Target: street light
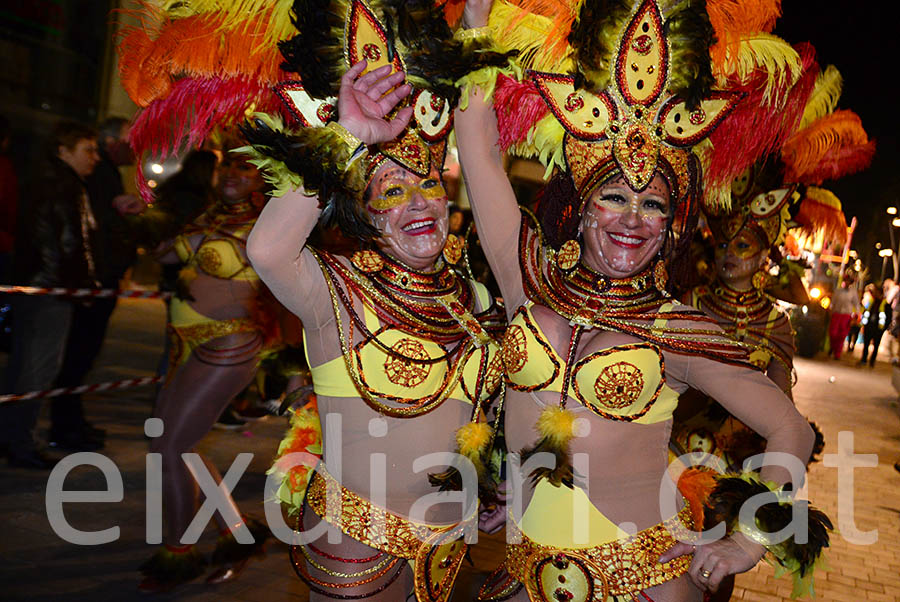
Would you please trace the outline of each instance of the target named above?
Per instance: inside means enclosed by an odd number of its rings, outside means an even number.
[[[890,215],[897,215],[898,211],[897,207],[891,206],[886,209],[886,213]]]
[[[882,264],[881,277],[881,281],[883,281],[885,277],[886,264],[888,257],[893,257],[894,253],[893,249],[884,248],[879,251],[879,256],[881,256],[883,260]]]

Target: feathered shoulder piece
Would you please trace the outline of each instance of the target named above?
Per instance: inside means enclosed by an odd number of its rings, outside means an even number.
[[[285,126],[273,127],[273,120],[259,119],[243,128],[257,164],[269,172],[269,177],[281,182],[302,183],[319,194],[325,223],[336,224],[348,235],[366,240],[376,235],[362,209],[362,194],[379,166],[389,160],[423,177],[443,165],[446,139],[452,128],[452,110],[460,95],[454,82],[466,74],[488,67],[506,66],[509,56],[495,51],[488,40],[454,35],[445,18],[445,8],[430,0],[296,0],[293,4],[293,21],[297,35],[278,44],[284,59],[280,67],[299,76],[279,83],[275,88],[290,116]],[[362,178],[340,176],[333,167],[350,164],[345,156],[328,156],[328,148],[345,155],[345,149],[328,144],[325,125],[337,119],[335,110],[341,78],[351,66],[365,58],[368,70],[391,64],[394,71],[403,70],[414,91],[399,107],[411,104],[415,112],[409,127],[398,139],[371,149],[352,165],[362,173]],[[309,186],[315,180],[326,186]]]
[[[523,78],[499,77],[494,94],[502,147],[516,154],[540,158],[550,173],[555,167],[571,173],[582,199],[591,188],[614,175],[623,174],[634,188],[643,189],[658,169],[668,179],[676,200],[691,204],[700,193],[691,181],[694,151],[704,159],[704,183],[718,202],[731,182],[764,151],[773,149],[800,117],[799,109],[785,115],[785,92],[797,84],[804,67],[801,54],[768,32],[778,15],[778,3],[747,0],[673,0],[501,0],[495,3],[490,24],[499,47],[518,50]]]
[[[280,102],[271,87],[288,76],[279,67],[277,43],[288,38],[293,31],[290,21],[291,0],[193,0],[189,2],[168,0],[157,4],[146,2],[135,13],[141,24],[123,29],[118,45],[119,67],[123,87],[140,109],[131,128],[130,142],[139,160],[138,184],[144,200],[152,201],[152,193],[140,168],[142,155],[149,153],[161,160],[185,147],[198,146],[215,128],[232,126],[243,121],[249,110],[280,112]]]

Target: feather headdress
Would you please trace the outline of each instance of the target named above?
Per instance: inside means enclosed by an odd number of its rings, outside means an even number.
[[[797,124],[803,106],[787,109],[787,91],[799,84],[808,57],[769,33],[780,12],[780,3],[725,0],[664,2],[619,0],[512,0],[495,2],[489,22],[500,47],[516,50],[525,75],[519,78],[500,77],[494,96],[502,148],[518,155],[539,158],[547,167],[547,176],[555,168],[570,172],[582,199],[595,186],[615,174],[623,174],[634,188],[643,189],[658,167],[667,176],[675,197],[689,211],[699,192],[692,183],[699,174],[695,154],[704,157],[704,184],[714,190],[707,197],[727,204],[730,182],[764,152],[773,150]]]
[[[831,180],[865,169],[870,163],[875,151],[875,143],[869,139],[858,116],[850,110],[835,110],[841,93],[842,77],[833,65],[823,70],[812,69],[800,79],[809,80],[809,73],[816,76],[814,86],[808,89],[807,84],[798,85],[790,94],[789,106],[800,107],[800,118],[797,126],[784,141],[781,146],[735,180],[732,185],[732,212],[725,214],[711,215],[710,223],[716,235],[724,240],[732,239],[743,226],[757,227],[771,246],[780,244],[787,229],[798,226],[805,234],[824,233],[830,240],[843,241],[846,236],[846,221],[838,198],[827,190],[815,187],[825,180]],[[758,211],[758,204],[770,205],[774,199],[780,199],[780,211]]]
[[[496,52],[483,40],[454,36],[446,17],[450,4],[439,5],[432,0],[296,0],[293,5],[294,36],[278,44],[283,58],[281,68],[300,77],[277,84],[276,91],[292,116],[287,126],[275,125],[272,119],[261,118],[242,128],[258,164],[271,171],[293,174],[309,190],[316,190],[323,207],[322,220],[340,227],[345,234],[365,240],[377,236],[362,208],[362,195],[378,167],[389,160],[423,177],[443,165],[446,138],[452,128],[452,110],[460,94],[454,82],[475,70],[507,65],[507,55]],[[415,112],[409,127],[398,139],[371,149],[348,170],[347,157],[326,159],[329,147],[325,125],[336,118],[334,109],[341,78],[351,66],[365,58],[368,71],[390,63],[395,71],[404,71],[414,91],[400,106],[412,105]]]
[[[118,44],[120,74],[125,91],[141,109],[133,123],[129,139],[137,157],[141,157],[148,152],[162,160],[184,147],[200,144],[215,128],[233,126],[243,121],[251,110],[280,111],[278,99],[272,90],[273,85],[287,76],[280,68],[276,43],[290,34],[290,0],[197,0],[189,3],[168,0],[159,6],[147,2],[136,13],[142,25],[124,29]],[[145,200],[151,200],[152,194],[139,167],[138,186]]]

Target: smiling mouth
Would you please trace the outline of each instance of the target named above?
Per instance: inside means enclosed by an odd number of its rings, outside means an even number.
[[[616,233],[607,233],[608,236],[616,245],[631,249],[635,249],[641,247],[646,240],[645,238]]]
[[[422,220],[417,220],[409,223],[401,228],[404,233],[414,236],[433,233],[436,229],[436,221],[433,219],[426,219]]]

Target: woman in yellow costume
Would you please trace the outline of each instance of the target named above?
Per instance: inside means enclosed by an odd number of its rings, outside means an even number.
[[[274,312],[260,311],[263,285],[247,259],[247,237],[267,197],[268,187],[256,167],[238,155],[225,153],[219,172],[218,202],[194,221],[165,249],[163,261],[184,263],[180,276],[181,291],[172,301],[168,333],[172,344],[169,370],[155,407],[155,416],[162,420],[162,432],[151,431],[151,451],[162,456],[162,492],[165,522],[164,545],[141,569],[145,576],[139,587],[144,592],[167,591],[202,574],[207,560],[190,540],[182,540],[200,504],[197,476],[207,470],[217,482],[222,479],[212,463],[190,464],[182,459],[208,433],[225,406],[252,381],[263,353],[277,342]],[[119,47],[122,84],[140,109],[131,131],[131,144],[139,158],[150,152],[158,162],[182,148],[201,145],[217,127],[224,130],[244,120],[249,108],[269,109],[279,102],[269,84],[280,78],[275,43],[290,26],[286,7],[267,2],[169,1],[143,4],[139,26],[125,30]],[[233,499],[227,509],[215,515],[221,533],[212,557],[215,568],[206,582],[217,583],[234,579],[252,555],[258,552],[268,531],[263,525],[243,519]],[[138,183],[147,201],[152,201],[150,182],[139,173]]]
[[[667,470],[668,441],[679,394],[692,386],[710,395],[768,440],[767,451],[795,455],[801,468],[812,448],[813,432],[780,389],[751,366],[746,348],[728,338],[711,319],[669,297],[667,272],[691,235],[700,198],[701,154],[707,182],[728,183],[793,124],[781,124],[782,133],[752,138],[761,118],[780,124],[798,113],[785,110],[780,92],[798,82],[802,58],[777,38],[766,38],[769,62],[754,63],[737,38],[728,38],[725,25],[772,29],[773,15],[722,15],[721,10],[741,11],[739,3],[690,2],[496,2],[488,22],[489,2],[467,2],[465,22],[474,35],[492,36],[498,46],[518,49],[521,71],[473,79],[467,107],[455,114],[461,162],[482,243],[502,291],[510,323],[501,352],[508,382],[505,433],[511,455],[520,450],[521,471],[512,468],[511,540],[504,564],[482,588],[481,600],[697,601],[729,575],[752,568],[767,552],[754,525],[740,525],[736,510],[746,497],[770,487],[751,475],[713,477],[706,471],[687,472],[678,483],[684,498],[662,510],[661,488],[675,489]],[[545,190],[537,219],[521,215],[499,158],[498,149],[541,158],[556,174]],[[790,541],[770,549],[780,563],[805,578],[827,537],[824,515],[811,510],[814,526],[809,549]],[[726,522],[728,536],[710,543],[686,544],[683,529],[701,530],[704,522]],[[780,466],[765,466],[761,477],[774,488],[803,479]],[[714,33],[734,63],[709,61]],[[778,522],[760,513],[757,522],[771,532]],[[767,507],[789,512],[789,495],[782,493],[781,502]],[[775,76],[762,72],[773,63],[778,66]],[[491,91],[495,106],[484,103]]]
[[[300,79],[278,87],[293,115],[288,126],[260,114],[244,132],[260,165],[280,192],[265,208],[247,242],[251,261],[275,296],[300,318],[323,432],[323,458],[308,484],[292,480],[290,456],[280,458],[274,469],[288,477],[282,496],[297,514],[300,532],[323,529],[329,535],[292,547],[294,569],[311,590],[311,600],[340,599],[448,601],[466,549],[461,533],[475,524],[477,478],[492,433],[481,411],[500,383],[497,340],[502,331],[501,313],[485,287],[455,271],[463,252],[461,240],[448,234],[448,200],[441,177],[447,136],[452,126],[453,80],[480,64],[504,64],[507,59],[465,39],[454,39],[442,13],[429,2],[306,1],[293,3],[297,35],[281,47],[286,67],[298,73]],[[319,220],[339,226],[343,233],[362,240],[362,249],[345,258],[305,245]],[[468,503],[421,504],[425,499],[464,485]],[[299,426],[282,448],[310,450],[309,428]],[[476,471],[447,462],[456,450],[473,461]],[[415,87],[403,83],[406,71]]]

